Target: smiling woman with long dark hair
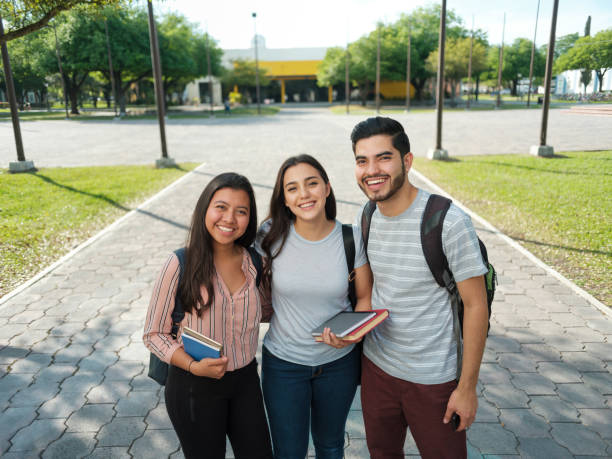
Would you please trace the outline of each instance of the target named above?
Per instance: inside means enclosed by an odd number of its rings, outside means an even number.
[[[226,434],[230,440],[236,458],[272,458],[269,434],[263,403],[255,356],[257,350],[262,304],[256,282],[257,271],[247,249],[254,242],[257,226],[257,214],[253,190],[246,177],[233,173],[226,173],[213,178],[201,194],[194,211],[186,248],[184,269],[179,278],[180,262],[174,253],[167,260],[155,284],[145,323],[143,341],[148,348],[162,360],[170,364],[165,389],[165,400],[169,416],[180,440],[184,455],[188,458],[225,458]],[[222,344],[224,354],[220,357],[195,360],[184,350],[181,335],[174,339],[171,334],[172,317],[177,289],[185,314],[180,329],[186,326]]]
[[[360,370],[358,349],[333,336],[328,328],[324,334],[325,343],[316,343],[311,334],[312,330],[339,312],[351,309],[348,293],[348,272],[341,225],[336,219],[336,201],[326,172],[316,159],[308,155],[299,155],[287,159],[280,167],[270,203],[270,215],[257,234],[258,247],[264,256],[264,284],[270,288],[274,313],[264,341],[262,364],[262,383],[273,443],[275,458],[304,458],[307,452],[310,429],[317,457],[334,459],[343,457],[345,423],[358,383]],[[371,274],[363,250],[355,256],[356,310],[370,310]]]

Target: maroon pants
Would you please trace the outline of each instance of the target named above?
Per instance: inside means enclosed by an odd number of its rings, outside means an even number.
[[[466,431],[456,432],[451,424],[444,424],[443,419],[450,396],[458,384],[454,380],[446,383],[429,385],[412,383],[389,375],[363,355],[362,366],[361,397],[367,444],[372,459],[404,458],[404,444],[408,426],[411,432],[423,459],[467,458]]]

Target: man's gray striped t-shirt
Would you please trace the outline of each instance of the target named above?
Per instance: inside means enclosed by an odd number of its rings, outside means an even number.
[[[374,279],[372,298],[372,308],[389,308],[389,318],[367,335],[364,344],[364,353],[372,362],[392,376],[420,384],[438,384],[450,381],[456,377],[457,356],[450,299],[446,289],[436,283],[424,257],[420,239],[420,228],[422,216],[430,193],[419,189],[416,199],[406,211],[396,217],[384,217],[377,208],[372,216],[368,244],[368,256]],[[443,249],[455,278],[457,282],[485,274],[487,270],[482,259],[476,234],[469,216],[455,205],[451,205],[445,218],[442,233]],[[359,227],[357,244],[363,245],[361,234],[361,211],[355,224]]]

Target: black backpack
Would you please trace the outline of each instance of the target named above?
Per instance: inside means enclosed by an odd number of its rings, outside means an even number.
[[[455,280],[442,247],[442,231],[444,219],[452,201],[445,197],[435,194],[431,194],[426,205],[422,218],[420,230],[421,242],[425,258],[433,276],[439,285],[446,288],[450,296],[454,318],[460,325],[454,327],[457,344],[458,364],[458,377],[461,367],[461,342],[463,334],[463,321],[464,305],[457,288]],[[478,238],[479,245],[483,261],[488,270],[484,277],[487,300],[489,320],[491,315],[491,309],[497,282],[497,276],[493,265],[489,262],[486,248],[483,242]],[[376,205],[374,201],[369,201],[365,206],[362,214],[361,223],[362,233],[366,254],[371,221]]]
[[[159,359],[155,354],[150,353],[150,358],[148,376],[153,379],[161,385],[165,385],[168,373],[168,364]],[[180,324],[184,318],[185,314],[183,308],[182,302],[178,293],[178,287],[175,299],[175,307],[171,314],[172,320],[172,324],[171,335],[173,339],[177,339]],[[263,269],[262,259],[259,253],[252,247],[248,247],[247,249],[256,270],[256,286],[259,287],[261,281],[261,277]],[[185,266],[185,248],[181,248],[174,251],[179,261],[179,285]]]

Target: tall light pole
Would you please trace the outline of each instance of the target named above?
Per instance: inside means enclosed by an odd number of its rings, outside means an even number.
[[[529,85],[527,103],[527,107],[531,106],[530,105],[530,99],[532,87],[533,72],[534,60],[535,51],[536,47],[536,43],[537,29],[539,13],[540,0],[538,0],[536,17],[534,33],[534,37],[532,45],[531,56],[530,60],[529,81]]]
[[[470,109],[471,87],[472,62],[473,52],[474,30],[474,14],[472,17],[472,27],[470,41],[469,59],[468,66],[468,89],[466,109]]]
[[[159,51],[159,47],[157,33],[153,11],[152,0],[148,0],[148,16],[151,54],[152,60],[158,120],[159,124],[162,155],[160,159],[156,160],[156,166],[159,168],[176,166],[174,160],[168,157],[165,130],[165,117],[164,94],[162,80],[161,61]]]
[[[542,119],[540,137],[540,142],[539,146],[532,146],[530,149],[530,153],[537,156],[544,156],[549,157],[554,155],[554,150],[552,146],[546,145],[547,135],[548,114],[550,102],[550,95],[552,72],[552,67],[554,56],[554,52],[556,29],[558,6],[559,0],[554,0],[550,34],[546,64],[545,79],[545,88],[542,112]]]
[[[261,114],[260,99],[260,85],[259,76],[258,53],[258,41],[256,25],[256,21],[257,13],[253,11],[252,15],[254,23],[254,34],[255,32],[254,39],[255,56],[256,72],[256,90],[257,108],[257,112],[259,116]]]
[[[2,58],[5,80],[7,97],[9,103],[15,140],[18,162],[9,162],[9,172],[25,172],[34,169],[33,161],[26,161],[20,127],[17,103],[15,92],[14,83],[9,57],[7,43],[6,41],[0,41],[0,50]],[[4,36],[4,31],[2,18],[0,15],[0,37]]]
[[[210,117],[214,117],[213,87],[211,67],[210,46],[210,38],[208,32],[208,27],[206,33],[206,49],[208,81],[209,85],[210,109]]]
[[[503,27],[502,32],[502,40],[499,53],[498,72],[498,81],[497,85],[498,89],[496,104],[496,108],[499,108],[501,105],[501,82],[502,76],[503,58],[504,36],[505,32],[505,28],[506,14],[504,13]]]
[[[107,49],[109,65],[109,78],[111,82],[111,86],[114,102],[114,115],[116,119],[118,115],[117,112],[117,97],[115,83],[113,66],[112,59],[110,44],[108,28],[108,22],[106,18],[104,19],[106,38]]]
[[[406,109],[405,107],[406,112],[410,111],[410,94],[411,82],[410,84],[411,76],[411,29],[409,24],[408,27],[408,33],[407,52],[407,56],[406,79]]]
[[[380,22],[377,28],[377,51],[376,72],[375,95],[376,114],[380,114],[380,39],[381,41],[380,32]]]
[[[65,111],[66,119],[69,119],[68,104],[68,96],[66,88],[66,83],[64,78],[64,74],[62,68],[61,59],[59,51],[59,48],[57,36],[55,23],[54,21],[53,25],[55,40],[56,57],[60,74],[64,96]]]
[[[349,53],[348,42],[347,44],[345,60],[345,88],[346,110],[346,114],[349,114],[350,110],[350,92],[349,69],[349,65],[350,57]]]
[[[427,156],[430,159],[448,159],[448,152],[442,148],[441,140],[442,136],[442,116],[444,101],[444,62],[445,40],[446,14],[446,0],[442,0],[440,19],[439,42],[438,50],[439,54],[437,77],[437,98],[436,102],[437,108],[436,141],[435,148],[428,151]]]

